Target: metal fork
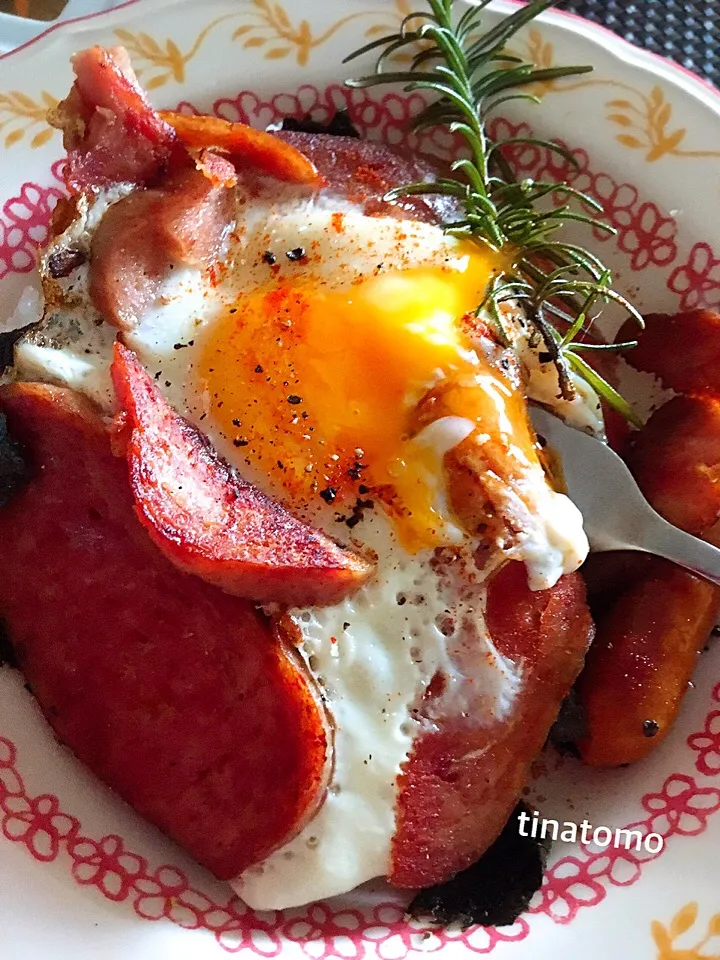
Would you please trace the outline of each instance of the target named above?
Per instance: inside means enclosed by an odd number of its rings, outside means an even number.
[[[684,532],[661,517],[644,498],[629,470],[620,457],[605,444],[567,425],[557,417],[538,407],[531,407],[531,419],[537,433],[561,458],[568,494],[583,515],[585,529],[593,551],[629,550],[647,552],[667,559],[716,584],[720,584],[720,549]]]

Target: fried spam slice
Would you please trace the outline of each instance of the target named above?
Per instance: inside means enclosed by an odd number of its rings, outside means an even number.
[[[90,296],[94,306],[106,321],[122,330],[134,329],[147,307],[159,296],[162,284],[175,266],[208,267],[214,264],[223,251],[225,239],[235,219],[233,194],[223,185],[214,185],[212,179],[197,169],[189,167],[166,178],[162,186],[134,192],[112,205],[103,216],[92,238],[90,272]]]
[[[208,148],[221,151],[232,161],[243,167],[252,168],[282,181],[314,187],[320,187],[323,181],[315,166],[300,150],[270,133],[258,130],[240,122],[231,122],[214,116],[188,115],[161,110],[160,117],[170,125],[186,148],[194,151]]]
[[[700,653],[716,620],[720,595],[718,588],[695,577],[666,561],[653,557],[650,567],[597,619],[597,636],[577,685],[578,695],[585,714],[588,735],[578,743],[582,759],[593,767],[612,767],[637,761],[646,756],[664,740],[676,718]]]
[[[637,339],[637,346],[622,356],[635,369],[651,373],[658,377],[664,386],[681,393],[707,390],[713,392],[720,392],[720,313],[704,309],[697,309],[673,314],[650,314],[645,317],[645,329],[640,331],[634,321],[628,321],[618,333],[618,342]]]
[[[359,588],[372,573],[373,566],[355,553],[345,550],[319,531],[293,518],[285,509],[238,476],[209,446],[206,438],[171,410],[133,352],[117,343],[111,372],[118,399],[124,413],[124,425],[129,431],[126,450],[137,515],[153,541],[176,566],[222,588],[226,592],[256,600],[298,606],[331,605]]]
[[[447,172],[439,164],[403,148],[359,138],[282,130],[277,133],[277,138],[294,147],[310,160],[318,170],[324,182],[323,192],[343,198],[360,207],[367,216],[386,216],[437,223],[458,218],[460,214],[455,198],[439,195],[411,195],[390,201],[385,199],[386,192],[402,184],[433,180]]]
[[[0,409],[6,416],[10,432],[33,471],[33,478],[0,512],[0,617],[5,621],[18,662],[55,734],[100,778],[219,878],[232,878],[292,837],[312,814],[324,795],[330,743],[323,711],[308,680],[267,620],[251,605],[175,568],[153,545],[135,517],[126,463],[112,454],[108,429],[89,403],[75,393],[55,387],[27,383],[0,388]]]
[[[477,699],[469,710],[463,697],[443,698],[444,683],[436,677],[417,713],[426,727],[414,740],[412,751],[400,777],[390,880],[399,886],[422,887],[444,882],[477,860],[499,836],[528,779],[530,765],[540,751],[561,704],[579,672],[593,635],[593,624],[585,602],[584,584],[579,574],[565,576],[550,590],[530,591],[524,564],[510,561],[492,576],[487,589],[486,624],[495,649],[513,678],[499,701],[498,713],[493,711],[480,691],[487,688],[486,651],[474,645],[471,653],[459,651],[464,675],[472,679]]]
[[[672,523],[693,534],[705,536],[714,542],[713,528],[720,517],[720,397],[705,394],[674,397],[656,411],[636,437],[626,459],[643,493],[656,510]]]
[[[75,193],[123,182],[143,184],[154,181],[166,169],[172,158],[181,148],[174,130],[151,106],[133,71],[126,51],[121,47],[106,48],[95,46],[74,54],[72,64],[76,79],[67,98],[49,113],[49,123],[63,131],[63,143],[67,153],[64,176],[69,189]]]

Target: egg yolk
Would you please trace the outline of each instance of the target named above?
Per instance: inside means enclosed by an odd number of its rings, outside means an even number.
[[[381,272],[343,289],[333,289],[310,275],[276,282],[243,295],[208,329],[201,347],[198,373],[201,390],[208,399],[207,415],[238,450],[238,458],[268,478],[271,491],[299,507],[325,500],[353,526],[354,519],[380,499],[393,518],[404,546],[414,549],[444,542],[442,507],[442,456],[412,436],[412,421],[418,402],[435,386],[459,376],[495,375],[487,361],[477,355],[461,329],[460,319],[478,307],[497,262],[470,246],[448,265]]]

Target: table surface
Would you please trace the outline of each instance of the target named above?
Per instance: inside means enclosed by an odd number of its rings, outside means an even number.
[[[720,86],[720,0],[621,0],[567,0],[557,5],[605,26],[638,45],[675,60]],[[20,12],[38,19],[50,20],[56,17],[67,0],[0,0],[0,12]],[[306,0],[309,4],[318,0]]]

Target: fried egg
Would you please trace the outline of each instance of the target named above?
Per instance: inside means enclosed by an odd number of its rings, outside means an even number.
[[[236,880],[236,890],[255,909],[283,908],[340,893],[388,872],[395,821],[396,781],[418,729],[412,709],[439,670],[452,679],[445,696],[462,696],[463,678],[452,655],[453,635],[445,621],[466,605],[470,584],[478,647],[485,652],[483,704],[499,718],[512,707],[518,669],[498,654],[485,630],[482,613],[484,579],[506,557],[525,561],[532,588],[546,588],[582,563],[588,548],[578,510],[548,483],[528,436],[523,396],[488,360],[473,335],[473,319],[491,276],[502,266],[494,255],[425,223],[367,216],[343,202],[309,200],[274,185],[272,194],[240,207],[223,262],[213,270],[175,269],[158,298],[124,337],[174,408],[194,423],[241,474],[333,537],[377,558],[376,576],[354,596],[331,608],[289,611],[308,670],[318,682],[335,724],[334,771],[326,800],[311,822],[292,841]],[[115,402],[108,372],[116,330],[103,321],[90,303],[86,262],[61,281],[42,323],[17,344],[15,377],[62,384],[85,393],[111,414]],[[444,457],[471,437],[480,445],[502,435],[512,462],[504,504],[516,535],[497,549],[482,571],[472,561],[477,542],[463,527],[450,504]],[[101,215],[128,191],[120,187],[91,202],[81,198],[78,217],[56,244],[86,251]],[[446,384],[457,385],[451,411],[415,429],[412,425],[417,406]],[[462,556],[465,573],[454,587],[438,576],[432,561],[438,548],[451,547]]]

